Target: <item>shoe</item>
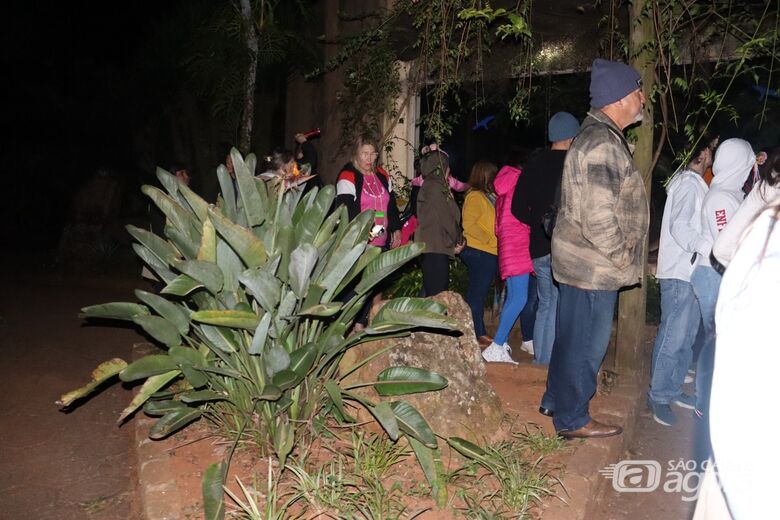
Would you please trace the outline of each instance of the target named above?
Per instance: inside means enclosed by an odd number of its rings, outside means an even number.
[[[540,406],[538,410],[540,414],[541,414],[548,417],[553,417],[554,413],[555,412],[551,409],[541,406]]]
[[[694,383],[695,379],[695,371],[692,369],[688,369],[684,379],[684,384]]]
[[[486,347],[490,345],[493,341],[493,338],[487,335],[482,335],[484,336],[480,336],[477,338],[478,344],[482,347]]]
[[[622,433],[623,431],[622,427],[615,425],[609,425],[601,423],[595,420],[592,420],[583,427],[576,430],[561,430],[557,432],[558,435],[566,439],[581,438],[597,438],[614,436]]]
[[[649,404],[653,414],[653,419],[658,423],[665,426],[671,426],[677,423],[677,419],[669,404],[662,404],[649,401]]]
[[[527,353],[532,356],[534,355],[533,340],[528,340],[530,341],[523,341],[522,346],[521,344],[520,350],[521,350]]]
[[[482,353],[483,359],[487,362],[499,362],[517,364],[517,362],[513,360],[509,354],[505,345],[498,345],[495,343],[491,343]]]
[[[672,401],[675,404],[680,407],[691,410],[696,410],[696,401],[695,397],[682,393]]]

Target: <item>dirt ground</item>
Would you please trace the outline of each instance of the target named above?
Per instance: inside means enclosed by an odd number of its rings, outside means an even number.
[[[128,299],[129,289],[87,289],[79,287],[79,280],[46,282],[34,277],[10,277],[6,272],[0,304],[0,350],[2,354],[0,376],[4,389],[0,397],[0,438],[2,442],[0,465],[0,516],[10,519],[104,520],[136,518],[131,507],[132,488],[131,484],[130,427],[118,428],[115,421],[131,394],[117,385],[107,389],[87,403],[69,413],[63,413],[55,403],[60,394],[87,383],[90,371],[102,361],[114,357],[128,358],[133,343],[144,339],[131,330],[108,327],[87,326],[76,316],[81,306],[113,300]]]

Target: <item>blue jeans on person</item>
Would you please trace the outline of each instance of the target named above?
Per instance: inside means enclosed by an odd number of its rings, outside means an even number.
[[[702,346],[697,360],[695,381],[696,395],[696,410],[707,413],[714,367],[715,345],[715,309],[722,276],[710,266],[697,266],[692,274],[691,281],[694,293],[698,302],[702,320],[703,334]]]
[[[466,266],[468,274],[468,287],[465,299],[471,310],[475,333],[476,337],[487,335],[484,320],[485,301],[491,285],[495,278],[498,268],[498,256],[472,247],[465,247],[460,254],[460,258]]]
[[[558,289],[553,278],[551,263],[551,257],[549,254],[532,260],[537,280],[538,303],[535,323],[533,331],[534,353],[534,363],[543,364],[549,364],[552,353],[555,336],[558,295]]]
[[[494,337],[494,342],[498,345],[503,345],[507,343],[511,331],[517,319],[526,303],[528,292],[528,284],[529,274],[522,274],[524,275],[511,276],[506,279],[507,295],[501,313],[496,333]]]
[[[693,345],[700,322],[700,312],[692,284],[687,281],[676,279],[660,279],[661,301],[661,320],[654,343],[651,367],[651,387],[648,395],[652,402],[659,404],[668,404],[682,392],[682,386],[693,355]]]
[[[556,431],[572,431],[582,428],[590,422],[589,401],[596,391],[598,371],[605,355],[611,334],[617,291],[581,289],[561,283],[559,290],[556,336],[548,372],[547,389],[542,399],[542,406],[554,411],[553,421]]]
[[[520,314],[519,318],[523,341],[528,341],[533,340],[533,334],[535,323],[538,303],[537,286],[537,277],[532,274],[529,276],[528,287],[528,292],[526,304]]]

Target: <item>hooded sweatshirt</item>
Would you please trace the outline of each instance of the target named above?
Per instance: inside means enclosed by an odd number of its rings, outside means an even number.
[[[755,162],[755,154],[747,141],[736,138],[725,140],[718,148],[713,163],[713,172],[714,176],[708,192],[704,199],[702,207],[702,237],[707,241],[710,251],[720,231],[729,223],[743,199],[744,195],[741,189]],[[697,265],[710,266],[709,254],[699,255]]]
[[[494,186],[497,197],[495,206],[496,214],[495,232],[498,239],[499,273],[502,279],[529,273],[533,271],[529,248],[530,242],[530,227],[513,216],[511,209],[515,186],[521,173],[520,169],[505,165],[498,173],[494,181]]]
[[[415,235],[415,241],[425,243],[424,253],[444,254],[454,256],[454,247],[462,241],[461,219],[460,210],[454,198],[441,167],[431,169],[424,166],[423,173],[424,182],[420,190],[417,201],[417,213],[418,225]]]
[[[667,186],[667,196],[662,220],[656,276],[660,279],[677,279],[689,282],[691,275],[696,264],[694,255],[699,256],[709,255],[710,242],[701,236],[702,225],[701,218],[703,201],[708,190],[708,186],[701,175],[694,171],[685,169],[675,174]]]

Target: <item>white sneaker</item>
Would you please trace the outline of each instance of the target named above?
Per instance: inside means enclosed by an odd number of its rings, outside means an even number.
[[[531,340],[527,341],[524,341],[519,349],[527,353],[533,357],[534,353],[533,341]]]
[[[689,368],[684,379],[684,384],[693,383],[695,379],[695,370]]]
[[[518,364],[515,360],[512,359],[507,350],[507,345],[499,345],[495,343],[491,343],[482,353],[483,359],[487,362],[500,362]]]

